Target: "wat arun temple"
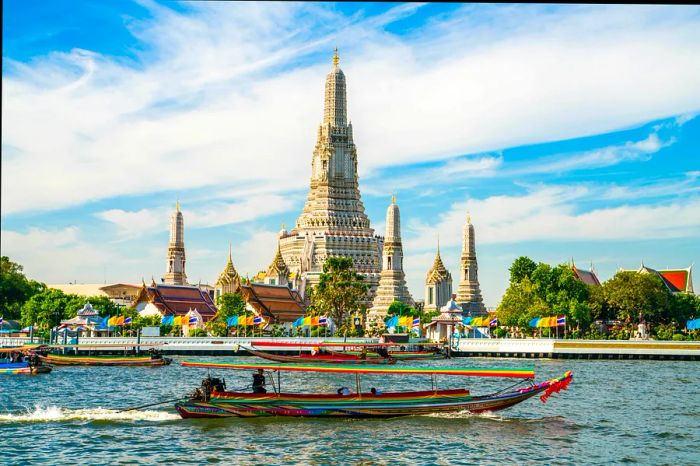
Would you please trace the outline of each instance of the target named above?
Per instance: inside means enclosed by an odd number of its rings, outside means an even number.
[[[346,77],[339,65],[340,60],[336,49],[330,70],[325,81],[323,120],[318,128],[316,143],[312,154],[310,187],[304,207],[292,230],[282,229],[269,266],[245,283],[262,285],[269,293],[286,288],[301,300],[308,300],[308,291],[319,282],[325,260],[334,257],[352,258],[355,271],[364,277],[370,287],[365,303],[369,311],[368,321],[382,320],[392,302],[397,301],[413,307],[417,304],[407,287],[403,267],[403,252],[399,206],[394,195],[387,209],[385,236],[376,235],[365,210],[359,189],[357,149],[353,140],[353,129],[347,115]],[[467,315],[486,315],[478,280],[474,228],[468,215],[464,227],[458,291],[452,295],[452,277],[443,264],[438,246],[435,262],[425,278],[425,311],[437,311],[449,303],[458,303]],[[171,232],[166,273],[162,280],[165,285],[188,286],[185,270],[184,222],[178,205],[171,219]],[[235,268],[230,250],[228,261],[215,286],[215,296],[245,288]]]

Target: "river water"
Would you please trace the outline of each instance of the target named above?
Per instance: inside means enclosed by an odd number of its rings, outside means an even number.
[[[503,367],[535,367],[538,381],[556,377],[571,369],[575,377],[569,389],[549,398],[545,405],[537,397],[496,414],[484,415],[463,414],[398,418],[386,420],[361,420],[277,418],[196,420],[181,420],[170,404],[144,410],[119,413],[119,409],[177,397],[195,388],[208,370],[180,367],[178,357],[171,366],[157,368],[57,367],[52,373],[35,376],[0,375],[0,464],[193,464],[216,463],[239,464],[381,465],[398,464],[595,464],[626,463],[651,464],[700,464],[700,366],[697,362],[646,361],[524,360],[465,358],[411,365]],[[282,377],[283,391],[308,390],[331,393],[339,386],[355,387],[354,375],[286,373]],[[431,387],[426,376],[374,376],[363,377],[363,386],[387,390]],[[511,385],[514,380],[452,377],[439,377],[440,388],[469,387],[475,395]],[[229,390],[250,384],[250,372],[212,371],[212,376],[225,376]],[[190,357],[186,359],[252,362],[252,358]]]

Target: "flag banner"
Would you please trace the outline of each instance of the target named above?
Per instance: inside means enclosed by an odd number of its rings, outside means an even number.
[[[413,319],[412,324],[412,328],[416,328],[420,327],[420,319],[421,318],[417,317]]]
[[[119,326],[123,326],[124,324],[125,317],[123,316],[121,316],[116,319],[115,325]]]
[[[254,325],[258,325],[264,323],[262,316],[254,316],[253,323]]]
[[[193,316],[189,317],[189,323],[190,325],[194,325],[198,323],[198,319],[197,316]]]
[[[327,317],[325,316],[320,316],[318,321],[318,325],[322,325],[323,326],[327,325]]]
[[[292,323],[292,327],[304,326],[303,325],[304,317],[299,317]]]
[[[473,319],[472,317],[463,317],[463,325],[470,325]]]
[[[312,325],[311,324],[311,322],[312,318],[310,317],[304,317],[303,321],[303,325],[306,326]]]
[[[124,325],[131,325],[132,321],[132,318],[130,317],[126,317],[124,320]]]
[[[182,326],[182,317],[180,316],[175,316],[173,320],[173,326]]]
[[[557,326],[561,326],[566,324],[566,317],[564,316],[558,316],[556,322]]]
[[[538,327],[538,324],[540,320],[540,318],[534,318],[529,321],[529,326],[532,327]]]
[[[489,326],[493,327],[498,325],[498,321],[497,318],[493,318],[489,323]]]
[[[403,316],[399,318],[399,325],[405,327],[407,327],[411,325],[412,323],[412,317],[410,316]]]
[[[0,323],[4,322],[3,321],[3,317],[0,316]]]
[[[237,325],[242,326],[246,326],[247,324],[247,316],[245,315],[238,315],[237,324]]]
[[[395,327],[399,325],[399,316],[393,316],[387,321],[386,321],[385,325],[388,327]]]
[[[315,325],[318,326],[319,324],[319,316],[313,316],[311,319],[311,325]]]
[[[232,316],[227,318],[227,327],[232,327],[237,325],[238,323],[238,316]]]

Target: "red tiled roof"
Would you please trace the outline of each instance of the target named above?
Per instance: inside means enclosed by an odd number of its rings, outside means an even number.
[[[688,270],[667,270],[665,271],[657,271],[658,273],[666,283],[670,290],[675,292],[682,291],[686,291],[688,278]]]
[[[297,291],[282,285],[268,285],[256,283],[241,286],[241,290],[247,302],[261,315],[272,318],[274,321],[283,322],[291,322],[304,315],[306,310],[303,300]]]
[[[147,287],[148,298],[160,311],[164,315],[184,315],[188,313],[190,309],[196,309],[200,314],[205,322],[213,318],[218,311],[209,294],[205,291],[196,286],[183,286],[158,284],[154,287]]]
[[[591,271],[587,271],[579,269],[574,266],[572,268],[574,272],[580,281],[588,285],[596,286],[600,286],[600,282],[595,273]]]

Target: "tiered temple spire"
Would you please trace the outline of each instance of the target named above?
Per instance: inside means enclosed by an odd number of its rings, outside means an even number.
[[[428,312],[440,310],[448,301],[452,295],[452,276],[446,268],[442,260],[440,253],[440,245],[438,241],[436,256],[432,267],[428,272],[426,278],[426,282],[425,305],[424,310]]]
[[[478,267],[475,248],[475,238],[474,227],[471,222],[471,218],[468,212],[463,233],[462,253],[460,261],[460,280],[457,295],[457,301],[462,307],[464,312],[473,316],[482,315],[486,315],[486,311],[480,289],[478,278]]]
[[[383,264],[379,284],[370,314],[379,317],[385,316],[388,308],[395,300],[412,306],[414,302],[407,288],[403,268],[403,255],[400,228],[400,212],[394,195],[392,201],[387,210],[386,219],[386,234],[383,247]]]
[[[224,269],[218,277],[216,284],[217,295],[228,293],[234,293],[238,291],[240,287],[240,277],[234,266],[232,259],[232,252],[231,245],[229,245],[229,254],[227,263]]]
[[[170,235],[167,256],[166,273],[162,281],[167,284],[183,285],[187,285],[187,279],[185,271],[185,264],[186,260],[185,256],[184,233],[184,222],[178,199],[175,211],[171,216]]]
[[[265,278],[266,283],[273,285],[287,285],[290,272],[283,258],[279,245],[276,254],[267,270]]]
[[[307,285],[317,284],[324,263],[328,257],[347,257],[352,259],[356,271],[363,274],[367,278],[373,293],[379,279],[382,242],[371,227],[362,202],[358,185],[357,153],[353,138],[352,125],[347,118],[346,78],[339,65],[340,60],[336,49],[333,58],[333,65],[326,77],[324,95],[323,123],[318,127],[317,140],[312,157],[310,189],[302,212],[292,230],[280,232],[279,247],[285,263],[289,268],[299,291],[304,294]]]

